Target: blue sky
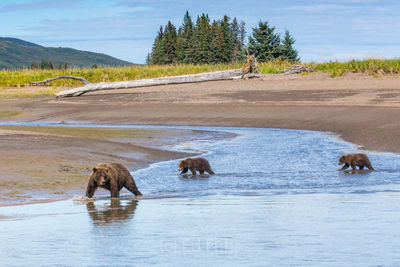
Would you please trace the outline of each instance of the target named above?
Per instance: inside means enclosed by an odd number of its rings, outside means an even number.
[[[146,55],[150,50],[159,25],[165,25],[169,19],[177,26],[181,24],[185,10],[189,11],[193,18],[202,13],[208,13],[212,19],[220,19],[224,14],[246,22],[247,32],[250,33],[259,20],[267,21],[282,33],[287,28],[296,40],[295,47],[303,61],[322,61],[369,57],[386,58],[400,57],[400,1],[392,0],[306,0],[302,1],[282,0],[255,1],[183,0],[67,0],[0,0],[0,36],[19,38],[46,46],[59,47],[67,47],[103,53],[135,63],[144,63]]]

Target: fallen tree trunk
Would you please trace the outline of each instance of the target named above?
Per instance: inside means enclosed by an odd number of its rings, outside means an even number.
[[[37,85],[41,84],[45,84],[45,83],[59,79],[71,79],[78,80],[84,83],[85,84],[90,84],[90,82],[85,79],[81,77],[71,76],[57,76],[59,77],[50,78],[43,81],[36,82],[26,81],[32,84],[36,84]]]
[[[209,81],[226,80],[237,78],[239,76],[240,78],[243,74],[241,69],[237,69],[233,70],[229,70],[186,75],[163,77],[162,78],[146,79],[128,81],[114,82],[90,83],[84,86],[76,88],[63,91],[56,93],[56,97],[64,97],[79,96],[88,92],[99,91],[104,90],[119,89],[134,88],[152,86],[174,84],[192,83],[199,82]]]

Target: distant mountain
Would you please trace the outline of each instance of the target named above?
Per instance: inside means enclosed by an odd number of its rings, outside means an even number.
[[[14,69],[29,68],[33,62],[39,63],[43,60],[47,61],[51,61],[54,66],[63,65],[66,63],[71,67],[90,67],[95,64],[98,66],[125,66],[133,64],[104,54],[85,51],[68,48],[61,48],[45,47],[19,39],[13,38],[4,38],[0,37],[0,69]]]

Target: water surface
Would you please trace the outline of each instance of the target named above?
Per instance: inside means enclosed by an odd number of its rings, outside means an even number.
[[[2,245],[0,256],[3,265],[82,265],[99,266],[122,265],[196,266],[203,265],[215,266],[228,265],[274,266],[289,265],[303,266],[372,265],[399,265],[400,231],[398,222],[400,218],[400,155],[388,153],[368,153],[372,163],[377,171],[352,174],[338,171],[337,160],[341,154],[358,151],[355,146],[319,132],[270,129],[179,127],[189,129],[231,132],[239,136],[231,140],[215,140],[206,138],[177,145],[172,149],[203,152],[216,174],[209,177],[181,176],[177,170],[178,160],[158,163],[133,173],[138,186],[145,197],[139,200],[133,199],[127,191],[123,193],[124,198],[113,200],[100,195],[93,201],[86,201],[79,195],[73,199],[51,203],[4,207],[0,207],[0,234]]]

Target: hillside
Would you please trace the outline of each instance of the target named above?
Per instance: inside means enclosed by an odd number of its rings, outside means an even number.
[[[29,68],[34,61],[40,63],[42,60],[51,61],[54,66],[67,64],[72,67],[90,67],[95,64],[99,66],[125,66],[133,64],[104,54],[78,50],[69,48],[61,48],[45,47],[18,39],[14,38],[4,38],[0,37],[0,69],[14,69]]]

